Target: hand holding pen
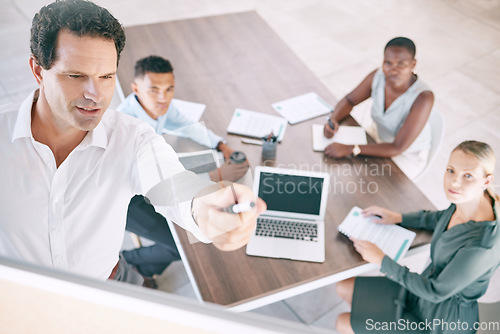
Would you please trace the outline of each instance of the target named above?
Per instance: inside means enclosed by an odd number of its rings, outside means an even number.
[[[336,120],[332,120],[329,116],[327,119],[327,122],[324,126],[324,133],[325,137],[330,138],[334,136],[334,135],[338,130],[339,125],[337,121]]]
[[[192,215],[195,222],[204,236],[212,241],[213,245],[219,249],[225,251],[229,251],[234,250],[246,245],[256,227],[256,221],[258,216],[267,209],[264,201],[256,196],[251,189],[245,186],[235,183],[224,181],[222,190],[219,183],[206,188],[195,197],[192,202]]]

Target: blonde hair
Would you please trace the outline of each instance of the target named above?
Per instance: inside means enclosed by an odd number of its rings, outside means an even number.
[[[485,176],[491,175],[493,176],[495,169],[496,159],[493,151],[491,147],[487,144],[483,142],[475,141],[471,140],[469,141],[465,141],[459,144],[452,152],[459,150],[476,158],[480,163],[484,170]],[[500,196],[496,192],[493,183],[491,183],[485,191],[492,197],[496,200],[498,206],[500,201]]]

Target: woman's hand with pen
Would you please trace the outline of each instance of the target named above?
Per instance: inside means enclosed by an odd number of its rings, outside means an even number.
[[[325,137],[329,138],[333,137],[336,132],[338,131],[339,125],[337,121],[332,119],[329,117],[327,118],[327,122],[324,126],[324,133]]]

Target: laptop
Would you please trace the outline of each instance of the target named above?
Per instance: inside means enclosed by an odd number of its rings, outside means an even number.
[[[325,233],[324,218],[326,209],[329,184],[329,174],[323,173],[260,166],[255,168],[254,187],[254,192],[267,203],[267,210],[257,219],[257,227],[246,248],[246,254],[254,256],[270,257],[315,262],[325,262]]]

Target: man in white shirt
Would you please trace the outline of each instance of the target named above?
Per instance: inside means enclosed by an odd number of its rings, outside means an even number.
[[[116,109],[145,122],[154,128],[156,133],[161,135],[167,131],[172,131],[176,134],[190,139],[202,145],[221,151],[227,160],[221,167],[221,174],[224,180],[236,181],[243,177],[247,171],[249,166],[247,161],[240,163],[234,163],[229,159],[233,150],[225,144],[223,138],[217,135],[208,129],[200,129],[201,124],[196,124],[178,110],[172,101],[175,91],[175,79],[172,64],[168,60],[158,56],[152,55],[138,60],[134,67],[134,79],[131,85],[133,91]],[[127,262],[135,267],[140,274],[146,277],[151,277],[161,273],[171,262],[181,259],[167,223],[163,216],[158,214],[144,199],[141,195],[137,195],[132,198],[128,209],[126,229],[131,232],[155,242],[155,245],[128,250],[122,253]],[[219,174],[216,168],[207,174],[213,182],[219,182]]]
[[[221,250],[234,250],[246,244],[255,226],[257,216],[266,206],[247,188],[236,184],[234,187],[238,201],[257,201],[257,209],[243,214],[243,219],[219,210],[235,202],[230,187],[192,199],[205,186],[193,173],[185,171],[171,147],[146,124],[114,110],[107,110],[115,87],[115,75],[120,53],[125,43],[124,31],[120,24],[107,10],[87,1],[70,0],[55,2],[44,7],[34,17],[31,30],[31,50],[30,67],[39,87],[18,107],[7,106],[0,109],[0,160],[4,161],[0,181],[0,255],[43,265],[104,280],[113,275],[124,233],[127,205],[134,194],[145,194],[160,212],[191,232],[202,242],[211,242]]]

